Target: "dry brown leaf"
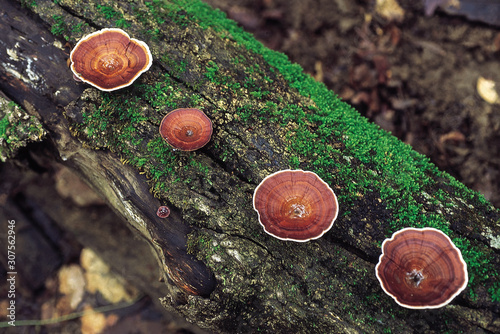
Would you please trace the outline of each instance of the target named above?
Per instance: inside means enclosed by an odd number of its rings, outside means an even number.
[[[70,198],[73,202],[79,206],[87,206],[91,205],[100,204],[101,205],[105,203],[95,192],[74,173],[70,169],[66,168],[62,168],[56,172],[55,177],[56,184],[55,185],[57,190],[59,194],[65,198]]]
[[[5,299],[0,301],[0,318],[4,319],[7,318],[8,312],[7,308],[9,305],[9,300],[7,299]]]
[[[93,293],[100,292],[103,297],[110,302],[115,303],[122,301],[131,301],[138,295],[138,291],[127,283],[124,279],[112,272],[107,264],[98,257],[92,250],[86,248],[82,250],[80,259],[82,267],[85,269],[85,277],[87,281],[87,291]]]
[[[395,21],[402,22],[405,13],[403,9],[396,0],[377,0],[375,9],[378,14],[385,19],[391,21]]]
[[[500,98],[495,88],[496,85],[494,81],[481,77],[479,77],[477,81],[477,91],[480,96],[487,102],[490,104],[499,104],[500,102]]]
[[[314,78],[317,80],[315,81],[323,82],[324,79],[323,66],[322,62],[318,60],[317,62],[316,60],[314,67],[315,71]]]
[[[53,300],[50,300],[43,303],[40,308],[41,320],[45,320],[53,318],[60,316],[57,312],[55,305]]]
[[[447,141],[457,141],[455,142],[465,141],[466,139],[465,135],[458,131],[453,131],[449,132],[440,136],[439,141],[442,144]]]
[[[113,326],[117,324],[120,319],[121,318],[117,315],[112,313],[113,314],[109,314],[106,318],[106,323],[108,328]]]
[[[452,6],[458,8],[460,8],[460,4],[458,0],[424,0],[425,13],[427,16],[431,16],[434,12],[437,7],[442,6],[440,7]]]
[[[107,320],[105,315],[101,313],[93,312],[93,308],[89,305],[85,305],[83,310],[87,312],[82,316],[81,321],[81,330],[82,334],[97,334],[102,333],[107,326]]]
[[[67,296],[71,310],[75,310],[79,304],[82,300],[85,289],[85,281],[82,268],[80,266],[73,264],[74,265],[64,266],[60,269],[58,273],[59,283],[59,291]]]

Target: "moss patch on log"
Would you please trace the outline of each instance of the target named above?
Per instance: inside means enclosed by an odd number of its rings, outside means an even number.
[[[30,142],[42,141],[46,133],[42,125],[37,118],[29,114],[24,110],[13,102],[5,98],[0,95],[0,161],[4,162],[9,158],[13,157],[17,153],[20,148],[24,147]]]

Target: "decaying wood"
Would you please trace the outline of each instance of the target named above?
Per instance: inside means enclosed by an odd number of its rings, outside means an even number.
[[[500,304],[491,297],[497,278],[489,277],[474,287],[475,298],[469,288],[447,307],[430,311],[411,311],[398,307],[380,288],[374,274],[374,267],[380,253],[380,244],[387,236],[388,224],[395,216],[381,197],[381,188],[360,195],[356,201],[340,201],[341,213],[333,229],[320,239],[309,243],[284,242],[273,238],[262,231],[252,207],[252,190],[268,173],[290,167],[289,131],[299,127],[293,121],[281,126],[278,121],[255,120],[251,125],[237,112],[250,105],[255,115],[272,100],[278,108],[292,104],[312,113],[319,109],[311,98],[302,95],[260,55],[256,54],[214,29],[205,29],[176,10],[176,2],[163,2],[164,6],[152,7],[155,2],[114,2],[86,3],[67,1],[40,1],[28,8],[12,1],[0,0],[0,89],[9,98],[41,121],[61,163],[76,172],[93,187],[128,225],[148,242],[169,289],[162,303],[167,309],[176,311],[203,328],[222,333],[249,332],[295,333],[328,332],[382,332],[386,330],[402,333],[463,330],[467,332],[492,332],[500,330]],[[103,5],[128,22],[128,33],[135,38],[143,37],[152,49],[155,64],[134,85],[122,91],[103,93],[73,80],[67,65],[69,49],[61,35],[74,42],[85,33],[116,24],[102,13]],[[492,207],[454,193],[449,207],[436,214],[446,215],[455,236],[464,238],[489,254],[490,266],[498,269],[500,261],[498,241],[500,214]],[[184,106],[202,108],[215,124],[212,142],[198,152],[175,152],[158,138],[158,126],[162,117],[172,109],[173,101],[197,104]],[[115,124],[103,124],[100,131],[91,133],[87,117],[105,109],[116,117]],[[131,101],[145,119],[134,123],[130,142],[116,142],[132,116],[126,108]],[[376,179],[378,166],[367,166],[361,161],[331,152],[331,159],[342,159],[353,168],[372,169]],[[455,191],[441,175],[428,171],[434,181],[428,191]],[[250,92],[247,68],[256,64],[259,70],[250,82],[260,89]],[[164,204],[171,208],[171,216],[163,220],[156,216],[157,207]],[[340,138],[324,138],[333,150],[341,151],[343,144]],[[423,193],[414,193],[423,210],[432,210]],[[147,101],[148,87],[162,87],[155,99]],[[339,195],[346,191],[348,180],[332,186]],[[152,153],[154,143],[169,155],[163,159]],[[303,169],[313,168],[315,161],[301,161]],[[66,23],[66,29],[55,36],[50,32]],[[168,174],[156,174],[163,166],[173,169]],[[136,157],[144,159],[140,165],[126,162]],[[234,91],[224,76],[233,77]],[[120,100],[124,110],[118,110],[116,100]],[[211,74],[219,76],[219,80],[209,80]],[[165,101],[165,105],[154,105],[156,100]],[[319,130],[319,123],[308,126]],[[85,240],[92,247],[92,237]]]

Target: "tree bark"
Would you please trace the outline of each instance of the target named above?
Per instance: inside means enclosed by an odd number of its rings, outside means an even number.
[[[217,12],[196,1],[101,1],[97,2],[57,1],[16,2],[0,0],[0,90],[42,124],[55,155],[46,156],[77,172],[121,217],[124,223],[148,242],[152,254],[141,252],[136,259],[155,257],[169,292],[156,287],[151,295],[167,294],[160,300],[165,308],[173,310],[203,328],[220,333],[251,332],[293,333],[358,332],[491,332],[500,331],[499,234],[500,213],[482,198],[430,164],[427,159],[369,123],[281,55],[267,50]],[[449,305],[437,310],[410,310],[399,307],[380,287],[374,272],[382,241],[402,226],[432,226],[442,229],[456,242],[469,266],[470,286]],[[304,243],[287,242],[272,238],[261,229],[252,201],[253,190],[270,173],[292,167],[317,172],[339,196],[340,214],[332,229],[320,239]],[[152,50],[154,65],[131,86],[108,94],[74,81],[67,64],[71,45],[86,34],[112,25],[124,28],[131,37],[145,41]],[[158,135],[158,125],[167,112],[180,107],[200,108],[213,120],[214,132],[211,142],[199,151],[183,152],[171,149]],[[106,238],[84,238],[88,246],[106,250]],[[159,205],[168,205],[172,214],[164,220],[155,215]],[[113,256],[126,256],[122,245],[113,243],[118,250]],[[109,239],[115,237],[107,228],[102,230]],[[141,272],[138,260],[130,270]]]

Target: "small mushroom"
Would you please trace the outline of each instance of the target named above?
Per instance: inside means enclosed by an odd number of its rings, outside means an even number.
[[[164,117],[160,125],[159,131],[162,138],[174,148],[184,151],[191,151],[196,150],[204,146],[210,141],[213,129],[211,120],[199,109],[191,108],[174,109]]]
[[[169,216],[170,214],[170,209],[166,206],[160,206],[157,211],[157,216],[161,218],[165,218]]]
[[[390,239],[386,239],[382,245],[382,253],[375,269],[377,277],[384,291],[389,295],[400,305],[407,308],[415,309],[438,308],[446,305],[462,291],[466,288],[468,280],[467,265],[463,259],[460,251],[453,243],[448,236],[441,231],[433,228],[406,228],[394,233]]]
[[[253,205],[258,214],[260,223],[267,233],[279,239],[303,242],[319,238],[331,228],[338,214],[338,204],[336,196],[333,191],[322,179],[312,172],[300,170],[282,170],[266,177],[255,190],[253,198]]]
[[[103,91],[113,91],[130,85],[143,73],[149,69],[152,63],[152,55],[146,43],[129,37],[127,33],[120,29],[110,28],[106,28],[83,37],[75,46],[70,54],[71,68],[75,79],[85,82]]]

